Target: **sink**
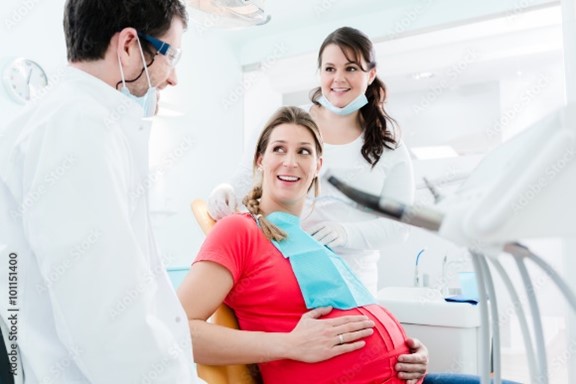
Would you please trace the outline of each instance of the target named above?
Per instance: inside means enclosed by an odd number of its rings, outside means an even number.
[[[377,297],[378,303],[391,311],[398,319],[401,323],[417,324],[452,327],[462,327],[467,328],[480,326],[480,318],[478,306],[467,303],[446,302],[440,290],[431,288],[421,287],[387,287],[381,289],[378,293]]]
[[[478,348],[480,339],[480,312],[478,306],[467,303],[446,302],[440,291],[436,289],[419,287],[386,287],[379,291],[377,297],[378,303],[386,308],[401,322],[409,337],[420,339],[428,348],[430,359],[429,370],[436,372],[453,372],[473,374],[478,374],[480,365]]]

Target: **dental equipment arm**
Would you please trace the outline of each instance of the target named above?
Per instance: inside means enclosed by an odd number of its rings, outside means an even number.
[[[442,237],[469,248],[475,261],[483,322],[483,367],[482,384],[488,384],[489,342],[489,333],[484,327],[498,327],[495,303],[491,299],[492,323],[488,318],[487,297],[496,299],[490,271],[484,258],[497,258],[502,251],[512,254],[517,260],[530,303],[536,349],[540,352],[545,348],[539,308],[533,294],[533,285],[521,258],[529,258],[550,276],[571,306],[576,312],[576,297],[561,277],[546,263],[528,250],[514,244],[516,240],[529,237],[576,236],[576,228],[572,222],[576,209],[573,197],[576,193],[576,109],[574,105],[569,105],[547,117],[490,153],[485,158],[453,196],[448,196],[434,209],[403,204],[385,197],[368,194],[342,182],[332,175],[327,174],[327,180],[357,204],[386,217],[436,232]],[[542,384],[548,383],[548,372],[545,354],[538,353],[530,346],[528,350],[529,363],[537,362],[531,376]],[[495,382],[500,383],[500,361],[495,361]],[[493,358],[499,360],[501,354],[497,350]],[[531,340],[526,339],[527,345],[531,345]]]
[[[359,204],[357,207],[364,210],[369,209],[391,219],[434,231],[438,231],[442,222],[443,216],[440,212],[424,207],[408,205],[386,197],[387,196],[377,196],[366,193],[344,183],[334,176],[327,172],[325,177],[329,183],[333,185],[349,198]]]
[[[358,250],[378,250],[390,245],[405,242],[408,237],[408,227],[396,221],[359,211],[355,205],[351,210],[342,210],[341,204],[348,205],[349,199],[327,182],[322,171],[320,187],[322,192],[309,209],[309,213],[303,213],[303,228],[315,237],[314,233],[321,233],[318,237],[334,241],[330,244],[325,241],[318,240],[331,247],[335,246]],[[402,145],[396,151],[392,151],[372,168],[364,159],[361,166],[352,164],[347,166],[343,159],[337,159],[334,155],[324,158],[324,165],[334,166],[333,172],[335,176],[342,176],[347,183],[355,182],[361,189],[371,191],[378,191],[387,196],[406,204],[410,204],[414,201],[415,186],[412,166],[407,149]]]

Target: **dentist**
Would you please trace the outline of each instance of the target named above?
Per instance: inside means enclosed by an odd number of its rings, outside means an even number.
[[[157,107],[157,91],[177,83],[175,68],[179,58],[182,35],[187,25],[187,12],[180,0],[67,0],[64,12],[64,26],[69,64],[48,92],[1,132],[0,153],[0,278],[1,318],[6,325],[10,316],[17,315],[12,341],[25,376],[25,383],[200,383],[196,377],[186,316],[171,286],[155,244],[148,215],[146,191],[148,174],[147,155],[150,121],[142,118],[153,116]]]

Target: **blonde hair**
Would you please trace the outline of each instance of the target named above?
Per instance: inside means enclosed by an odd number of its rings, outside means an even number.
[[[264,154],[268,146],[271,134],[276,127],[283,124],[294,124],[306,128],[313,136],[315,143],[315,147],[318,157],[322,156],[323,144],[320,132],[316,124],[311,117],[309,113],[297,107],[287,106],[277,110],[268,121],[261,133],[259,137],[253,159],[253,171],[257,169],[257,162],[260,156]],[[243,203],[251,214],[255,217],[263,233],[268,239],[279,241],[285,238],[287,234],[267,220],[263,215],[259,205],[262,194],[262,179],[257,179],[253,188],[243,199]],[[313,180],[308,190],[314,187],[314,195],[318,197],[319,191],[319,183],[317,175]]]

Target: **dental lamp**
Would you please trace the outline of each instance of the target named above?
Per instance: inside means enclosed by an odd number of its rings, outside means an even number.
[[[249,0],[187,0],[188,9],[191,18],[202,27],[211,28],[240,28],[263,25],[269,22],[271,18],[264,10],[259,1]]]
[[[494,383],[501,384],[500,341],[497,300],[488,260],[501,277],[514,303],[526,347],[531,376],[535,383],[548,384],[548,373],[543,332],[538,304],[534,296],[534,287],[523,260],[529,259],[551,278],[576,313],[576,296],[562,277],[545,261],[517,242],[520,239],[554,237],[576,237],[576,226],[573,222],[576,212],[576,105],[568,105],[546,117],[523,132],[489,153],[452,196],[446,196],[437,206],[408,205],[386,198],[386,184],[380,196],[366,193],[340,180],[337,175],[327,172],[323,177],[361,208],[391,219],[429,230],[448,240],[468,248],[472,256],[479,289],[480,309],[483,324],[481,332],[482,362],[481,380],[483,384],[489,383],[490,339],[494,340]],[[497,257],[503,252],[511,254],[516,261],[527,295],[532,324],[533,338],[517,293]]]

